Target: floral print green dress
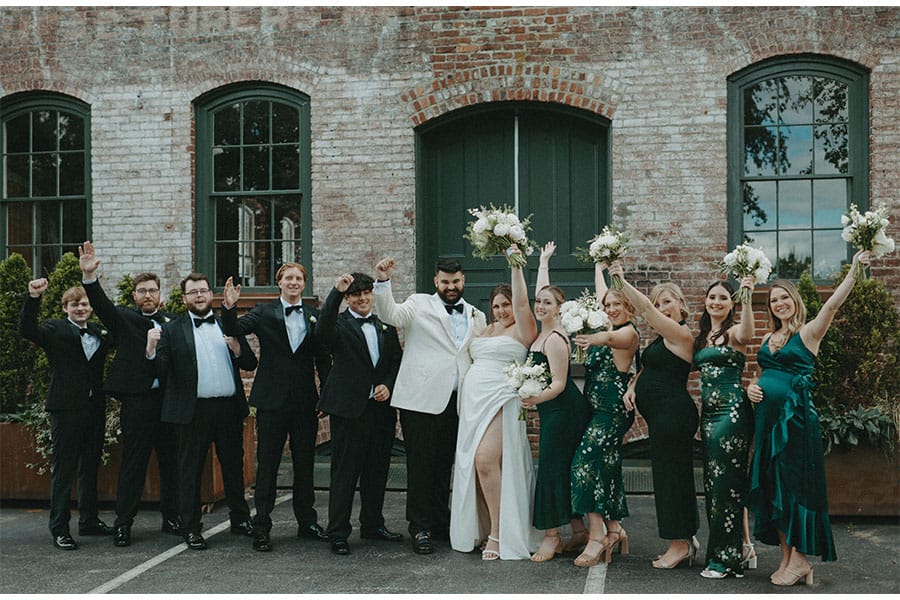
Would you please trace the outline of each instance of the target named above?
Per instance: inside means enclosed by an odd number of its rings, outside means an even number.
[[[634,411],[627,412],[622,401],[631,373],[618,371],[614,362],[612,350],[607,346],[592,346],[588,350],[585,366],[585,380],[584,395],[592,410],[592,416],[573,458],[571,472],[572,509],[575,514],[599,513],[606,520],[620,520],[628,515],[620,451],[623,437],[634,423]]]
[[[742,387],[741,378],[745,363],[745,355],[729,346],[723,345],[700,349],[693,358],[701,377],[702,408],[700,429],[705,451],[704,470],[704,483],[709,536],[706,559],[707,569],[724,573],[743,574],[742,543],[743,504],[746,493],[749,451],[753,433],[753,409]]]

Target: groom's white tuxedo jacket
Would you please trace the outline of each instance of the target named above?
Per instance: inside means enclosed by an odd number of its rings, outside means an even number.
[[[464,301],[467,332],[463,342],[458,350],[455,343],[449,316],[438,294],[414,294],[401,304],[395,303],[390,284],[378,282],[375,286],[374,294],[376,312],[384,322],[402,329],[404,333],[405,341],[402,360],[392,395],[391,407],[431,414],[440,414],[447,406],[450,396],[458,382],[462,379],[472,362],[467,348],[471,340],[482,332],[486,325],[486,319],[483,312]]]

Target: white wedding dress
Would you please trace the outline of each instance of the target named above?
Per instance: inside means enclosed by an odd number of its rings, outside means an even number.
[[[478,337],[472,341],[469,349],[473,362],[462,382],[459,397],[459,426],[453,476],[450,533],[451,547],[456,551],[471,552],[490,532],[490,522],[486,506],[478,488],[474,457],[486,429],[497,412],[502,410],[502,461],[499,542],[500,559],[528,559],[540,542],[541,534],[531,527],[535,479],[534,466],[524,421],[518,419],[520,408],[517,394],[505,381],[504,369],[514,361],[523,362],[528,349],[511,336]]]

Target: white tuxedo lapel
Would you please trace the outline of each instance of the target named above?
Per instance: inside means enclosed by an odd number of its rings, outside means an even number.
[[[453,334],[449,315],[446,311],[445,304],[437,294],[431,296],[433,310],[434,310],[437,315],[445,333],[455,347],[455,340]]]

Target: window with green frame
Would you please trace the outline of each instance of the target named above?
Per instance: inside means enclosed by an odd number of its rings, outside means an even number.
[[[0,100],[0,151],[2,158],[0,165],[0,243],[5,257],[13,253],[21,254],[32,269],[35,277],[48,275],[66,251],[76,252],[78,244],[89,238],[90,216],[90,106],[72,97],[56,93],[30,92],[15,94]]]
[[[230,86],[206,94],[196,102],[197,212],[196,268],[211,277],[214,286],[222,286],[229,276],[246,288],[263,290],[275,286],[275,273],[283,262],[300,262],[310,268],[310,126],[309,97],[283,86],[255,83]]]
[[[828,57],[803,55],[771,59],[749,67],[728,78],[729,247],[745,242],[763,249],[773,262],[775,276],[797,280],[805,270],[817,281],[828,280],[850,256],[847,244],[841,240],[840,217],[853,202],[863,209],[868,203],[868,72],[854,63]]]

